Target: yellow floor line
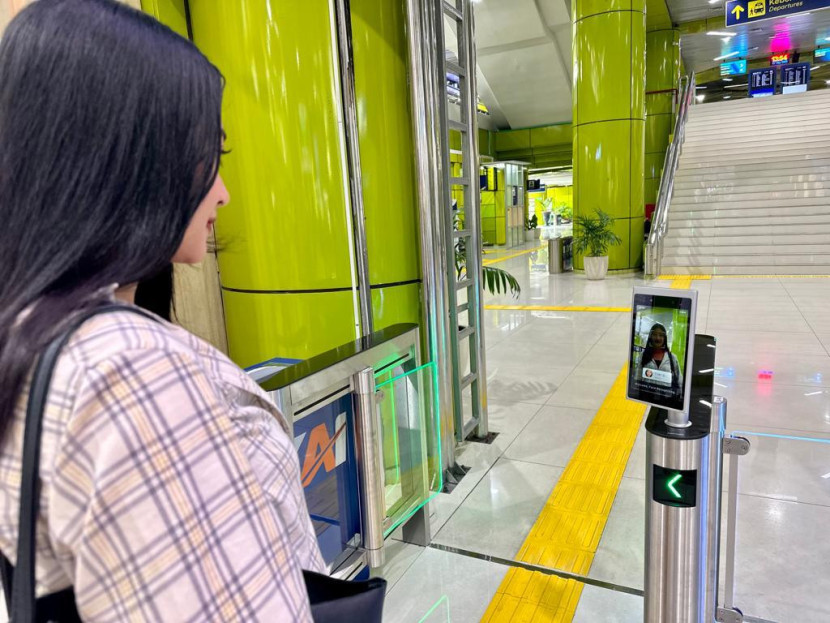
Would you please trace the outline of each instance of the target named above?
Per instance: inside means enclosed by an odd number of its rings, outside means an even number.
[[[627,367],[622,370],[578,446],[517,555],[517,560],[585,576],[589,571],[644,415],[646,406],[625,400]],[[565,579],[535,571],[516,568],[509,571],[499,588],[482,620],[489,623],[513,621],[544,621],[571,622],[584,584],[572,579]]]
[[[510,310],[533,311],[558,311],[581,312],[631,312],[631,307],[603,307],[581,306],[548,306],[526,305],[485,305],[484,309],[489,310]]]
[[[489,265],[505,261],[513,258],[518,257],[535,252],[544,248],[543,245],[535,248],[526,250],[502,257],[483,261],[483,265]]]
[[[644,418],[646,406],[625,399],[628,366],[624,366],[573,454],[517,555],[516,560],[580,575],[587,575],[597,550],[636,438]],[[570,623],[574,617],[584,585],[578,581],[520,568],[512,568],[507,573],[482,619],[482,623],[547,621],[561,623]],[[692,279],[684,276],[672,282],[672,288],[688,288]]]

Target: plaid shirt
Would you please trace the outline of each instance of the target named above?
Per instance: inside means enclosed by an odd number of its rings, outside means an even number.
[[[77,332],[62,353],[54,374],[44,420],[41,463],[41,503],[37,534],[37,590],[44,595],[73,585],[80,615],[86,621],[195,621],[308,621],[311,617],[301,569],[325,571],[301,487],[297,454],[284,419],[259,387],[221,353],[179,328],[126,312],[115,312],[92,318]],[[21,400],[0,455],[0,550],[15,561],[25,399]]]

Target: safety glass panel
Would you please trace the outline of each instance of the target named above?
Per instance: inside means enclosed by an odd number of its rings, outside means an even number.
[[[391,368],[376,376],[376,404],[381,422],[386,510],[385,535],[389,534],[430,500],[433,479],[431,478],[429,446],[440,447],[437,438],[428,444],[429,430],[438,430],[427,419],[436,409],[431,408],[434,365],[414,367],[410,362]]]

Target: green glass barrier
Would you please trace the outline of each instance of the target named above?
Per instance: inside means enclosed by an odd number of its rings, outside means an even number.
[[[389,366],[375,375],[376,393],[375,400],[381,422],[385,484],[386,516],[383,536],[387,536],[419,510],[441,489],[443,483],[430,468],[430,448],[440,448],[440,440],[428,438],[438,427],[428,425],[427,416],[437,411],[429,407],[434,395],[434,364],[430,363],[416,367],[406,364]]]

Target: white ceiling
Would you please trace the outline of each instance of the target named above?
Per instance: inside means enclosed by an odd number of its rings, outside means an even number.
[[[474,3],[475,9],[479,96],[491,112],[491,119],[499,129],[522,128],[570,121],[572,116],[571,91],[571,35],[570,0],[480,0]],[[447,34],[447,46],[454,49],[454,36]]]

